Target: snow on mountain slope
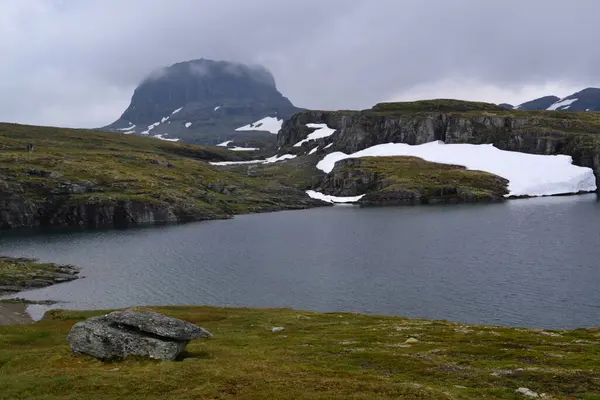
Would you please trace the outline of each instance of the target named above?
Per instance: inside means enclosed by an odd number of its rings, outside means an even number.
[[[315,131],[309,134],[307,138],[302,140],[294,145],[294,147],[300,147],[304,143],[317,139],[328,137],[332,135],[335,131],[335,129],[329,128],[326,124],[310,123],[305,125],[308,127],[317,129]]]
[[[181,139],[175,138],[169,138],[162,134],[158,134],[151,137],[166,141],[175,142],[177,142]]]
[[[216,145],[216,146],[221,147],[227,147],[231,142],[232,144],[233,140],[228,140],[226,141],[225,141]]]
[[[214,162],[210,162],[211,165],[222,166],[234,165],[253,164],[268,164],[280,161],[288,160],[293,159],[297,157],[296,155],[289,154],[285,154],[281,156],[276,155],[262,160],[238,161],[234,161]]]
[[[559,110],[565,110],[569,109],[570,105],[578,100],[578,98],[573,98],[575,99],[562,99],[553,104],[549,107],[546,109],[550,111]]]
[[[414,156],[419,157],[427,161],[465,166],[467,169],[484,171],[509,179],[509,196],[541,196],[596,191],[596,181],[592,169],[573,165],[571,156],[562,155],[547,156],[505,151],[499,149],[490,144],[479,145],[465,144],[445,144],[439,141],[413,146],[401,143],[390,143],[377,145],[349,155],[341,152],[330,153],[317,164],[317,168],[327,173],[331,172],[336,162],[343,159],[373,156]]]
[[[120,128],[116,130],[123,131],[129,131],[133,130],[136,126],[137,125],[130,123],[132,122],[129,122],[130,126],[124,128]]]
[[[284,120],[273,117],[266,117],[262,119],[250,124],[235,129],[235,131],[265,131],[269,132],[273,134],[277,134],[281,128]]]
[[[243,147],[235,146],[237,147],[229,148],[229,150],[236,151],[256,151],[260,149],[258,148]]]

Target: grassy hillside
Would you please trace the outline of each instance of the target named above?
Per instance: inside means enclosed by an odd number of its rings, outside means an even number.
[[[43,225],[73,225],[77,222],[68,220],[79,211],[78,206],[85,206],[88,214],[91,205],[99,213],[106,213],[121,202],[127,201],[138,205],[167,208],[183,220],[191,220],[228,217],[232,214],[306,207],[311,203],[303,192],[270,179],[250,178],[245,175],[221,170],[210,165],[207,161],[242,160],[248,156],[223,149],[188,145],[129,135],[79,130],[0,124],[0,201],[10,201],[12,207],[22,214],[37,213],[37,219]],[[28,151],[29,144],[34,146],[33,151]]]
[[[193,341],[183,362],[161,362],[131,359],[121,363],[104,364],[89,357],[71,355],[65,338],[74,322],[103,312],[51,312],[51,318],[33,325],[0,326],[0,399],[250,399],[525,399],[516,390],[524,386],[549,399],[600,399],[600,331],[596,329],[555,331],[461,325],[446,322],[338,313],[323,314],[281,309],[236,309],[197,307],[167,307],[154,310],[200,325],[215,334],[213,340]],[[272,327],[284,327],[285,331],[273,334]]]

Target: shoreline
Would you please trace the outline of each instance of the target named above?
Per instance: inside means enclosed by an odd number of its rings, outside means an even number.
[[[35,322],[27,312],[27,303],[23,302],[4,302],[0,301],[0,326],[5,325],[15,325],[30,324]]]

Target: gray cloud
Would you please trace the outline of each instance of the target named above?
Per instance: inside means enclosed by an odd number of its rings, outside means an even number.
[[[37,124],[92,127],[112,122],[125,109],[136,85],[163,66],[190,59],[209,58],[264,65],[274,74],[279,89],[297,105],[312,108],[360,108],[391,99],[405,100],[428,97],[454,97],[516,103],[552,92],[565,95],[584,86],[600,85],[600,53],[595,50],[600,37],[595,18],[600,14],[600,3],[596,0],[561,1],[557,0],[505,0],[501,2],[474,0],[304,0],[300,2],[272,0],[2,0],[0,6],[0,120]]]

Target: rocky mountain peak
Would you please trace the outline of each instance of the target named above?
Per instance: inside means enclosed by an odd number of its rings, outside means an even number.
[[[118,120],[102,129],[126,133],[146,135],[169,140],[180,139],[191,143],[214,144],[228,139],[247,138],[251,133],[236,131],[235,129],[252,123],[266,117],[287,118],[299,110],[277,90],[275,79],[270,71],[262,66],[204,59],[199,59],[178,63],[156,70],[143,80],[134,92],[129,106]],[[261,136],[261,132],[252,132],[253,139]]]

